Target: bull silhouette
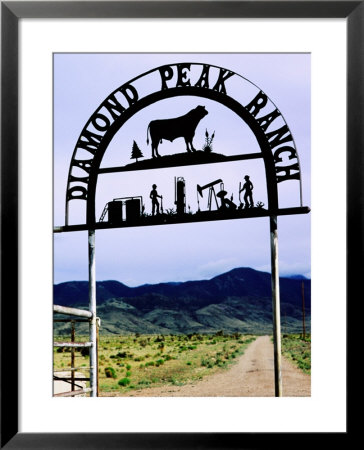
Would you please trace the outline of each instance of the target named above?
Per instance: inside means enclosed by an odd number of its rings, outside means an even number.
[[[182,116],[175,118],[160,120],[154,120],[149,123],[147,131],[147,144],[149,144],[148,133],[150,134],[152,151],[152,158],[159,157],[158,148],[159,144],[162,143],[162,139],[168,140],[171,142],[177,138],[182,137],[185,139],[187,152],[196,151],[196,150],[193,146],[193,140],[196,128],[201,119],[207,115],[208,113],[204,106],[198,106]]]

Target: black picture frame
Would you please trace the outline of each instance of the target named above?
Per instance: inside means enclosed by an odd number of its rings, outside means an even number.
[[[293,439],[297,441],[297,435],[281,433],[170,433],[36,433],[19,433],[18,428],[18,383],[15,375],[18,371],[18,323],[7,320],[18,316],[18,243],[18,122],[18,21],[23,18],[235,18],[344,18],[347,22],[347,250],[347,305],[360,293],[359,282],[363,273],[363,204],[364,192],[362,178],[363,169],[364,113],[364,1],[146,1],[129,1],[1,1],[1,311],[1,448],[12,449],[142,449],[188,449],[266,448],[275,439],[279,440],[279,445],[285,447],[292,444]],[[347,432],[334,434],[335,444],[339,444],[350,435],[350,409],[348,403],[347,416]],[[299,445],[310,444],[310,433],[303,433],[299,438]],[[322,439],[327,444],[328,435],[315,432],[315,444],[319,444]],[[347,362],[352,348],[348,345]]]

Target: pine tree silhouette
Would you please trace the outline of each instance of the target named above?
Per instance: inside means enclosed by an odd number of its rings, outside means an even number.
[[[135,140],[134,139],[133,144],[131,158],[129,159],[136,159],[136,162],[138,162],[138,158],[140,158],[144,156],[142,153]]]

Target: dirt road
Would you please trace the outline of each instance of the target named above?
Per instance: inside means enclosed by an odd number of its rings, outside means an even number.
[[[152,388],[133,391],[123,395],[130,397],[134,396],[149,397],[243,397],[267,397],[274,396],[274,372],[273,345],[268,336],[263,336],[257,338],[246,350],[237,363],[226,371],[212,375],[194,383],[182,386],[166,386],[159,388]],[[303,373],[284,358],[282,358],[283,397],[305,397],[311,395],[311,385],[310,376]]]

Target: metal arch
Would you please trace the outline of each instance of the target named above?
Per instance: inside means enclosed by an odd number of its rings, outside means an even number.
[[[245,107],[228,95],[218,93],[209,89],[191,86],[186,88],[182,87],[172,88],[162,91],[158,91],[143,98],[127,109],[111,126],[104,136],[102,141],[94,158],[89,177],[87,201],[87,224],[92,227],[95,223],[95,200],[98,171],[104,154],[113,137],[116,133],[124,124],[128,120],[135,114],[146,107],[158,101],[169,98],[188,95],[202,97],[214,100],[226,106],[234,112],[247,123],[256,137],[262,153],[266,172],[268,199],[268,205],[270,209],[278,209],[278,198],[276,178],[273,156],[267,139],[264,133],[259,126],[256,121],[246,109]]]
[[[268,200],[268,207],[273,210],[278,209],[278,197],[276,177],[273,156],[268,141],[267,137],[257,122],[257,119],[250,114],[245,107],[227,94],[218,92],[209,88],[192,86],[185,87],[179,86],[157,91],[142,98],[137,100],[137,102],[131,105],[120,114],[103,136],[97,151],[93,158],[90,170],[87,191],[86,223],[90,226],[95,225],[95,200],[98,171],[104,154],[113,137],[126,121],[139,111],[152,104],[163,99],[180,96],[196,96],[210,99],[218,102],[224,105],[234,112],[245,121],[255,135],[263,155],[266,173]],[[180,64],[196,66],[202,66],[206,65],[218,69],[227,71],[253,85],[262,93],[266,95],[259,87],[249,80],[242,76],[230,70],[212,64],[192,62],[194,63],[182,63],[166,64],[150,70],[132,79],[115,89],[107,98],[117,93],[123,86],[127,86],[136,81],[150,74],[158,71],[166,67],[174,67]],[[296,152],[299,171],[300,195],[302,205],[302,185],[300,164],[296,146],[291,132],[283,116],[273,101],[267,96],[269,100],[278,111],[292,138],[294,148]],[[66,196],[66,225],[68,222],[68,206],[70,199],[68,199],[68,193],[72,176],[71,173],[74,159],[78,149],[77,144],[72,155],[71,163],[69,169]],[[90,124],[93,116],[100,108],[102,105],[92,114],[86,123],[80,135],[79,140]]]

